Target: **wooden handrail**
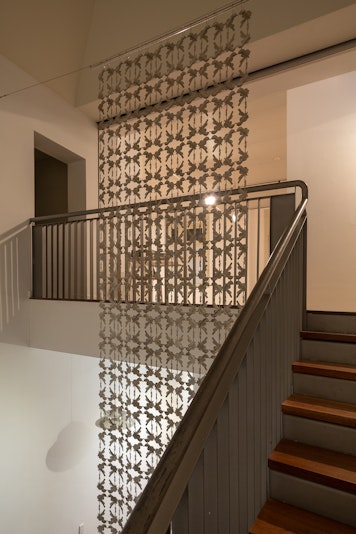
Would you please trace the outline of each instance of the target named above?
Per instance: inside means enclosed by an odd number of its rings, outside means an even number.
[[[185,489],[208,436],[217,418],[219,412],[234,379],[238,373],[255,330],[260,322],[273,290],[282,272],[284,266],[306,222],[307,186],[302,182],[297,182],[302,191],[302,199],[291,223],[280,239],[269,261],[230,333],[225,341],[166,450],[141,496],[124,529],[122,534],[162,534],[166,533],[175,510]]]

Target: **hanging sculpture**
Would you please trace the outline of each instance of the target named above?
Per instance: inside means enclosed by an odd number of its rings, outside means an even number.
[[[250,12],[242,10],[222,15],[109,67],[104,68],[101,75],[99,142],[99,191],[100,207],[111,208],[100,221],[100,385],[99,516],[99,532],[104,534],[120,532],[158,461],[244,303],[246,288],[246,242],[245,205],[247,116],[246,105],[248,91],[244,86],[247,68]]]

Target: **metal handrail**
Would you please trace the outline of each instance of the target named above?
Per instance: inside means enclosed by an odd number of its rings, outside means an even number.
[[[100,215],[104,213],[116,212],[123,209],[128,209],[132,207],[138,208],[158,205],[175,204],[179,202],[185,202],[203,198],[209,194],[208,192],[194,194],[164,199],[156,199],[139,203],[123,205],[94,209],[84,210],[72,212],[53,215],[35,217],[30,219],[30,223],[37,224],[55,223],[60,219],[70,219],[70,222],[75,222],[75,218],[93,215]],[[305,196],[305,183],[299,180],[288,181],[270,182],[267,184],[259,184],[246,186],[243,190],[248,194],[261,192],[265,191],[286,189],[299,187],[302,192],[302,196]],[[230,191],[213,192],[216,197],[223,197],[227,193],[231,195],[236,195],[241,193],[242,189],[235,189]]]
[[[307,186],[302,182],[297,182],[302,191],[302,198],[292,221],[281,237],[264,270],[241,313],[208,372],[178,428],[140,498],[123,531],[124,534],[164,534],[167,529],[208,436],[216,420],[228,392],[244,360],[246,352],[270,298],[273,289],[277,283],[289,256],[306,222],[306,207],[308,196]]]
[[[7,241],[15,236],[28,227],[30,223],[30,219],[26,219],[26,220],[8,230],[2,234],[0,236],[0,244],[1,244],[6,241]]]

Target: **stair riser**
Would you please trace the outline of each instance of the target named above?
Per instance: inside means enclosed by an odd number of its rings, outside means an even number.
[[[270,470],[270,497],[304,509],[356,527],[356,495],[351,494],[325,486],[311,482],[280,472]]]
[[[329,313],[307,312],[307,329],[315,331],[337,332],[344,333],[356,333],[356,314],[348,314]]]
[[[301,347],[302,359],[306,360],[323,361],[328,362],[352,364],[356,365],[356,344],[335,342],[328,341],[308,340],[303,339],[301,342]]]
[[[343,402],[356,404],[356,382],[354,381],[319,376],[300,373],[293,373],[293,385],[294,393]]]
[[[283,415],[283,421],[284,437],[291,440],[306,443],[310,445],[321,447],[327,449],[331,449],[346,454],[351,454],[356,456],[356,429],[310,419],[284,414]]]

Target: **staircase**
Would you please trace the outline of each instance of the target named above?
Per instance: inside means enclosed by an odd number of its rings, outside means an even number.
[[[250,530],[250,534],[275,533],[316,534],[339,534],[356,532],[356,314],[336,314],[309,312],[306,331],[302,332],[302,360],[293,364],[293,379],[294,393],[282,403],[283,425],[283,438],[269,456],[268,464],[269,470],[270,499],[264,506]]]

